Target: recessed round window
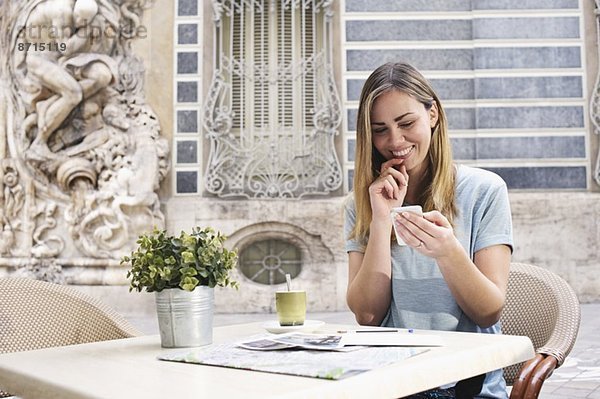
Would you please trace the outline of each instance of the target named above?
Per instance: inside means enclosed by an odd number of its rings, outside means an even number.
[[[285,283],[285,275],[290,274],[292,279],[300,274],[302,266],[302,254],[300,249],[295,245],[287,241],[275,239],[265,239],[267,240],[256,241],[244,248],[239,255],[239,263],[242,274],[251,280],[258,283],[268,285],[274,285]]]

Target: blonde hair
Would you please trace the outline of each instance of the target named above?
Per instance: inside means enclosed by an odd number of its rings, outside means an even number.
[[[411,65],[404,63],[387,63],[377,68],[365,81],[361,94],[358,111],[356,133],[357,137],[353,186],[356,210],[356,223],[349,238],[367,239],[369,232],[369,227],[372,217],[372,213],[368,188],[379,175],[380,167],[385,160],[373,145],[370,118],[370,114],[375,100],[383,93],[392,90],[398,90],[411,96],[423,104],[428,111],[436,103],[438,111],[437,123],[432,129],[432,137],[427,159],[428,165],[423,179],[425,190],[420,194],[418,201],[425,211],[438,210],[452,223],[457,211],[455,200],[455,173],[447,127],[447,120],[441,103],[428,81]]]

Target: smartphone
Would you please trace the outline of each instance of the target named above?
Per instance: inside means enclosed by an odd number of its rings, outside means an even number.
[[[398,245],[403,246],[407,245],[400,237],[396,229],[396,225],[395,220],[397,215],[403,212],[411,212],[421,216],[423,215],[422,207],[419,205],[411,205],[413,206],[408,206],[396,207],[392,208],[390,214],[394,231]]]

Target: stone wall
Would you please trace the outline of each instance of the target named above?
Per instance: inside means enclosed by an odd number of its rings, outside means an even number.
[[[167,209],[170,228],[176,231],[190,228],[195,225],[210,225],[220,230],[229,237],[227,246],[241,250],[255,240],[273,237],[282,238],[296,244],[304,253],[304,262],[301,274],[293,280],[294,287],[307,290],[308,309],[314,311],[330,311],[345,309],[345,289],[347,278],[347,267],[342,230],[342,197],[324,200],[270,201],[229,201],[209,199],[196,200],[191,203],[186,199],[174,199],[169,202]],[[237,271],[234,278],[241,283],[239,291],[228,289],[219,289],[216,295],[216,307],[223,312],[274,312],[274,292],[285,288],[285,284],[273,285],[264,285],[253,282]]]
[[[343,198],[327,200],[263,202],[251,201],[234,203],[229,201],[198,200],[191,203],[188,199],[170,200],[166,212],[170,230],[177,231],[196,225],[212,225],[229,235],[228,246],[242,248],[250,237],[270,231],[303,245],[314,255],[303,273],[294,282],[295,286],[308,290],[308,311],[346,311],[347,255],[344,250],[342,215]],[[600,255],[596,247],[600,237],[600,194],[578,193],[510,193],[515,245],[512,261],[530,263],[552,270],[569,282],[579,296],[581,302],[598,302],[600,298]],[[274,312],[274,292],[284,287],[259,285],[250,281],[238,272],[235,277],[240,283],[239,291],[229,288],[216,290],[216,311],[220,313],[257,312]],[[125,286],[114,286],[101,289],[81,287],[99,296],[124,313],[144,313],[152,317],[154,311],[153,295],[143,293],[128,293]]]
[[[247,239],[270,231],[281,236],[302,241],[315,256],[306,265],[307,270],[301,274],[295,284],[309,292],[309,309],[315,311],[346,310],[345,296],[347,280],[347,255],[344,250],[342,211],[344,198],[326,200],[265,202],[255,201],[240,202],[205,200],[195,201],[193,206],[183,213],[179,210],[185,206],[186,201],[171,201],[167,211],[167,217],[173,230],[189,229],[193,225],[214,225],[230,237],[228,243],[230,247],[242,249]],[[569,282],[583,302],[594,302],[600,300],[600,255],[596,247],[600,237],[600,194],[578,193],[511,193],[510,197],[513,220],[515,246],[512,259],[516,262],[532,263],[556,272]],[[240,292],[225,288],[217,293],[217,307],[222,312],[253,312],[274,310],[273,293],[284,286],[266,286],[253,283],[238,272],[236,277],[240,283]]]
[[[343,76],[347,114],[347,161],[350,189],[353,164],[355,120],[360,89],[364,80],[372,70],[384,62],[403,61],[413,64],[429,78],[446,108],[455,158],[460,162],[489,169],[500,174],[512,190],[597,190],[597,185],[590,182],[589,120],[586,116],[587,100],[586,83],[595,78],[595,70],[587,71],[585,63],[589,56],[584,27],[586,17],[593,14],[593,2],[572,0],[540,1],[434,1],[396,2],[347,0],[341,14],[345,28],[340,32],[345,61]]]
[[[581,302],[598,302],[600,298],[600,253],[597,246],[600,241],[600,193],[510,193],[513,221],[515,246],[513,256],[513,261],[535,264],[553,271],[562,277],[573,287]]]
[[[146,100],[160,120],[161,134],[171,145],[171,167],[158,190],[166,229],[174,233],[199,225],[211,225],[229,236],[228,246],[243,248],[259,237],[283,237],[301,248],[306,262],[294,285],[309,292],[309,311],[346,310],[347,259],[342,236],[342,203],[352,181],[356,108],[361,85],[372,69],[384,61],[403,59],[417,65],[432,81],[447,106],[455,155],[459,162],[495,170],[509,183],[515,238],[513,260],[533,263],[557,272],[571,284],[583,302],[600,301],[599,220],[600,215],[599,188],[593,177],[599,141],[589,122],[589,105],[598,68],[594,7],[591,1],[563,0],[519,0],[502,2],[458,0],[398,1],[376,0],[335,2],[335,64],[345,119],[336,140],[345,175],[343,192],[330,197],[296,200],[220,200],[206,194],[203,188],[203,171],[209,144],[203,129],[202,110],[213,67],[213,28],[211,2],[155,0],[153,8],[146,10],[142,23],[148,30],[148,38],[133,43],[133,51],[145,61]],[[125,273],[116,256],[109,260],[64,259],[68,280],[126,314],[153,313],[153,295],[128,293]],[[217,312],[273,312],[273,292],[282,286],[258,285],[237,272],[241,290],[219,289],[216,294]],[[0,275],[12,273],[30,258],[3,257]],[[0,112],[0,131],[6,128],[8,115]]]

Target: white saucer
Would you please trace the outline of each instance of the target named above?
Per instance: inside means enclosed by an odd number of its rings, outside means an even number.
[[[272,320],[263,323],[262,327],[266,329],[268,332],[277,334],[297,331],[310,332],[314,331],[326,323],[322,321],[312,320],[305,320],[304,325],[290,326],[281,326],[277,320]]]

